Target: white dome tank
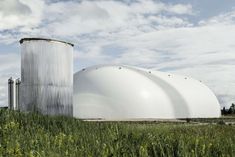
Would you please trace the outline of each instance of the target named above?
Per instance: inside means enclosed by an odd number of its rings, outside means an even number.
[[[170,74],[168,73],[121,65],[102,65],[100,66],[96,66],[84,69],[74,74],[73,116],[78,118],[85,119],[121,120],[162,119],[191,118],[205,118],[220,117],[220,106],[216,97],[210,89],[199,81],[188,77]]]

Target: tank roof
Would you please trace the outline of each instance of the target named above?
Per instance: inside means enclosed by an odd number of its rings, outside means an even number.
[[[44,40],[49,42],[53,41],[58,42],[60,42],[71,45],[72,46],[74,46],[74,44],[67,42],[59,40],[54,39],[42,38],[21,38],[23,39],[19,39],[21,40],[19,41],[21,45],[24,41],[38,40]]]

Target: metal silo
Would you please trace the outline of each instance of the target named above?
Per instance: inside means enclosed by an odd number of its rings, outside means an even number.
[[[73,92],[73,44],[61,41],[49,39],[35,38],[25,38],[20,40],[21,48],[21,79],[20,96],[20,100],[19,109],[22,111],[30,111],[39,112],[44,114],[55,115],[64,115],[73,116],[73,104],[72,100]]]

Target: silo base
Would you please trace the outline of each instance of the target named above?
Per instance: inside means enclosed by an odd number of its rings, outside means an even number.
[[[21,88],[21,97],[20,102],[21,102],[19,107],[21,111],[28,111],[37,112],[48,115],[60,115],[73,116],[73,112],[72,95],[71,87],[65,87],[49,86],[29,85],[22,85]]]

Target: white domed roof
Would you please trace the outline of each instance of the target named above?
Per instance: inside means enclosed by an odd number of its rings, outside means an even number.
[[[147,118],[156,119],[195,118],[214,117],[220,117],[220,106],[216,97],[210,89],[200,82],[191,78],[162,72],[121,65],[102,65],[100,66],[95,66],[84,69],[74,74],[74,103],[73,110],[74,117],[85,119],[96,119],[115,120],[138,119],[143,119]]]

